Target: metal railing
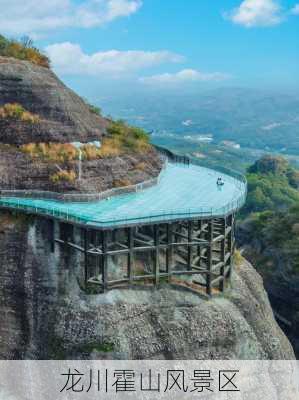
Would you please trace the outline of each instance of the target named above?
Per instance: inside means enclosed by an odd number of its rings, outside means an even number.
[[[175,155],[167,150],[164,153],[168,158],[170,162],[184,164],[185,166],[198,165],[202,168],[205,168],[211,174],[217,175],[217,172],[225,172],[227,179],[232,179],[236,186],[236,189],[233,195],[235,199],[224,206],[218,208],[208,207],[202,207],[185,209],[161,210],[154,214],[149,215],[145,213],[140,213],[136,216],[128,217],[128,214],[119,214],[116,218],[110,217],[105,219],[95,218],[94,213],[80,212],[68,208],[64,210],[54,204],[50,207],[41,207],[36,204],[24,204],[21,199],[26,196],[13,196],[9,195],[9,197],[21,197],[15,201],[7,199],[8,196],[3,196],[3,191],[0,192],[0,207],[19,210],[40,215],[45,215],[64,220],[86,225],[106,227],[113,226],[122,226],[131,224],[160,222],[174,220],[204,218],[224,216],[235,212],[243,206],[246,200],[247,192],[247,183],[246,179],[243,175],[225,168],[214,170],[204,167],[200,163],[185,156],[181,156]],[[131,187],[119,188],[104,192],[96,199],[99,200],[112,196],[128,193],[137,192],[151,186],[152,180]],[[157,179],[157,184],[161,178],[162,171]],[[167,163],[165,160],[164,169]],[[171,154],[170,157],[166,152]]]
[[[125,214],[114,218],[100,219],[94,218],[94,214],[75,212],[69,209],[63,210],[58,207],[53,206],[47,208],[38,206],[33,204],[32,205],[24,204],[19,198],[14,204],[10,201],[0,200],[0,207],[9,209],[13,209],[40,215],[45,215],[68,221],[73,221],[82,224],[86,224],[92,226],[119,226],[139,223],[144,222],[148,223],[155,222],[160,222],[173,220],[190,219],[209,217],[221,217],[232,213],[242,207],[246,199],[245,193],[237,199],[219,208],[208,207],[204,207],[185,209],[163,210],[151,215],[145,214],[138,214],[138,216],[129,217]]]
[[[52,200],[66,203],[69,202],[93,202],[98,201],[109,198],[115,196],[137,192],[151,187],[159,184],[161,178],[167,166],[168,160],[166,157],[162,157],[163,164],[160,172],[158,176],[156,177],[140,183],[132,185],[109,189],[105,191],[97,193],[61,193],[48,191],[30,190],[0,190],[0,198],[6,197],[27,198],[39,199]]]

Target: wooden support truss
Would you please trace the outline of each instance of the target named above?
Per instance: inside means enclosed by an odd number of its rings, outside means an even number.
[[[79,234],[74,235],[73,228],[63,222],[60,227],[60,237],[54,238],[55,243],[61,244],[63,249],[69,248],[82,254],[82,263],[83,267],[82,280],[86,288],[90,285],[98,285],[104,291],[123,285],[131,285],[137,282],[151,283],[157,285],[163,281],[180,283],[195,290],[201,288],[209,297],[215,293],[224,291],[230,280],[235,242],[234,235],[234,228],[235,218],[233,214],[226,217],[195,221],[193,220],[122,228],[111,230],[101,230],[81,228]]]

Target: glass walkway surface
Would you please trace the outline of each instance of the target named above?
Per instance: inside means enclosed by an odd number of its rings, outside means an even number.
[[[77,223],[87,226],[101,227],[105,228],[176,220],[222,216],[233,213],[244,204],[246,196],[246,182],[213,170],[192,164],[188,165],[168,163],[157,185],[140,191],[121,195],[98,201],[90,202],[63,202],[54,200],[13,197],[0,197],[0,207],[11,209],[17,209],[31,214],[46,215],[59,219]],[[224,186],[217,185],[217,180],[221,176]]]

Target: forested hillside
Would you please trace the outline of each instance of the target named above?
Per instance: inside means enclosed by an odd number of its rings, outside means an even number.
[[[238,242],[244,256],[251,261],[264,278],[264,284],[270,298],[274,310],[284,321],[288,321],[287,325],[283,322],[282,327],[294,346],[295,350],[299,355],[299,225],[299,192],[298,171],[289,165],[284,159],[279,157],[267,156],[256,162],[248,171],[248,201],[239,217],[237,232]]]

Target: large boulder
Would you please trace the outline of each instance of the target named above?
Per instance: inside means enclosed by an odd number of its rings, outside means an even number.
[[[95,113],[91,109],[81,98],[63,84],[50,69],[33,64],[27,61],[23,61],[12,58],[0,57],[0,107],[8,103],[17,103],[23,106],[26,110],[39,116],[41,122],[34,124],[29,124],[25,122],[11,119],[0,120],[0,143],[19,144],[34,142],[70,142],[75,140],[83,142],[98,140],[104,135],[108,121]]]
[[[28,154],[20,151],[21,145],[32,143],[61,143],[101,141],[106,134],[106,129],[111,122],[95,113],[95,110],[71,90],[64,85],[50,69],[36,65],[26,61],[0,56],[0,190],[22,190],[49,191],[63,193],[98,193],[114,187],[125,186],[142,182],[157,177],[162,167],[161,158],[153,147],[149,146],[148,151],[140,152],[133,147],[124,149],[118,156],[114,155],[88,160],[82,160],[82,180],[78,179],[78,171],[79,167],[77,159],[58,164],[59,163],[32,157]],[[16,117],[14,113],[8,117],[5,106],[11,108],[15,105],[22,107],[29,116],[29,120],[21,117]],[[72,172],[74,179],[62,179],[54,181],[51,177],[61,170]],[[34,118],[34,122],[30,122],[30,116]]]

